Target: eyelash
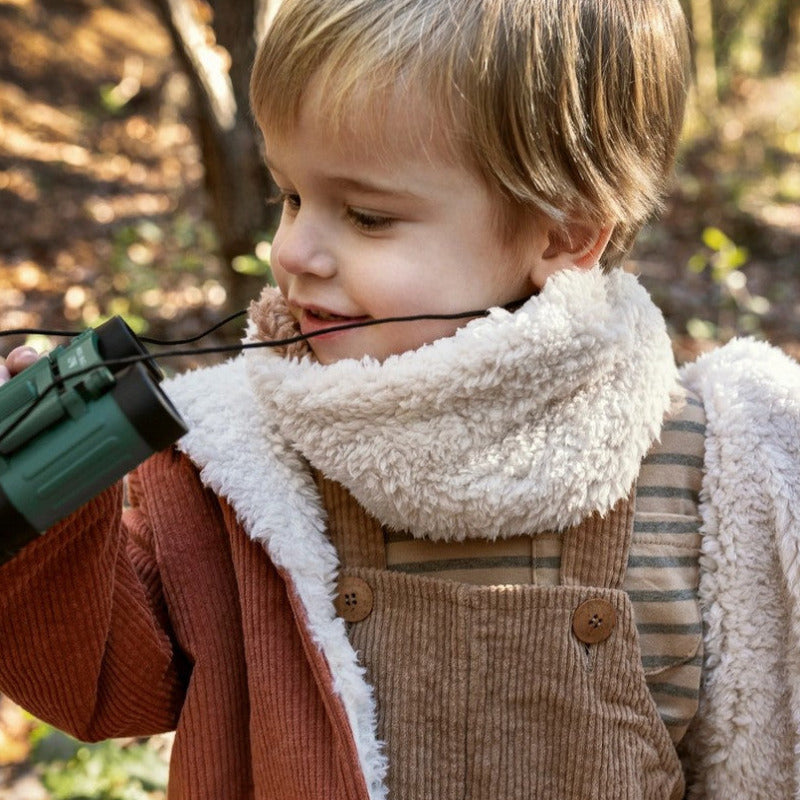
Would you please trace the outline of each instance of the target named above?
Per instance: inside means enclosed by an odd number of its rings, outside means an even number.
[[[299,209],[300,205],[300,199],[298,194],[286,191],[279,191],[279,193],[271,197],[267,201],[267,205],[282,205],[293,210]]]
[[[367,232],[374,232],[386,229],[391,225],[394,220],[392,218],[356,210],[348,207],[347,214],[354,226],[360,230]]]
[[[393,218],[361,211],[351,207],[347,207],[346,214],[354,226],[358,229],[365,232],[375,232],[386,229],[394,222]],[[281,191],[278,195],[269,199],[267,204],[282,204],[284,208],[292,213],[296,213],[301,206],[301,200],[299,194],[287,191]]]

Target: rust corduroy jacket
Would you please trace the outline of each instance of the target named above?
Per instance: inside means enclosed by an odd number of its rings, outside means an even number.
[[[0,569],[0,687],[17,702],[44,719],[84,740],[177,730],[171,764],[169,800],[207,800],[259,798],[364,800],[368,795],[347,716],[333,688],[329,666],[309,637],[303,610],[286,578],[273,566],[262,547],[247,537],[229,506],[202,487],[194,467],[183,455],[168,451],[151,458],[131,480],[131,495],[138,507],[126,512],[119,526],[120,486],[107,492]]]

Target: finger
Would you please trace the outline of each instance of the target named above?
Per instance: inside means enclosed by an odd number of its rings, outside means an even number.
[[[6,366],[11,375],[17,374],[38,360],[39,356],[38,352],[30,347],[25,346],[13,349],[6,359]]]
[[[7,367],[3,364],[4,365],[0,365],[0,384],[7,382],[11,378],[11,374]]]

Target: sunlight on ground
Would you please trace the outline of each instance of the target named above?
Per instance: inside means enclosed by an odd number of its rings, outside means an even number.
[[[204,305],[216,310],[227,295],[218,278],[220,267],[215,241],[202,217],[201,184],[204,172],[198,145],[187,120],[188,82],[172,62],[170,38],[148,7],[123,0],[117,8],[76,4],[62,7],[40,3],[15,4],[21,12],[0,17],[0,37],[16,43],[8,55],[8,69],[0,77],[0,197],[5,212],[0,232],[0,316],[5,327],[89,325],[112,313],[126,313],[133,324],[143,327],[142,312],[170,322]]]

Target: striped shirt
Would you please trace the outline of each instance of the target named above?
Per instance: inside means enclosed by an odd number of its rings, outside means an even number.
[[[705,417],[701,400],[681,388],[674,396],[659,438],[643,461],[636,489],[634,526],[624,587],[631,599],[640,640],[644,675],[660,714],[676,744],[682,738],[698,706],[702,659],[702,629],[698,602],[700,530],[698,506],[702,478],[705,430]],[[477,585],[534,584],[544,586],[558,586],[560,575],[561,535],[554,532],[489,541],[440,542],[414,538],[409,534],[384,531],[386,567],[390,570]]]

